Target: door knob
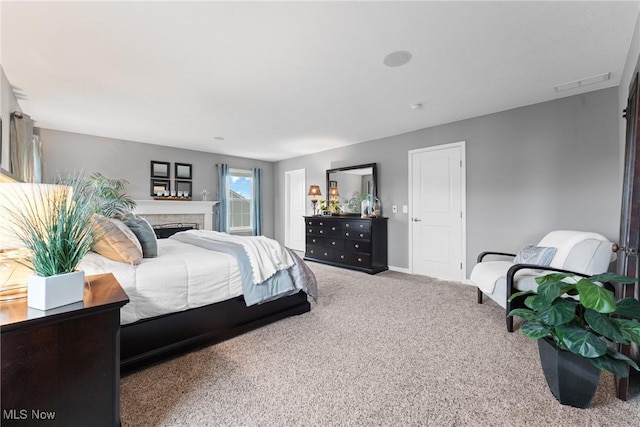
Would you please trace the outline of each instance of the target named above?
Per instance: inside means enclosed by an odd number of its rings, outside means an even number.
[[[416,218],[412,218],[413,222],[419,222],[423,220]]]

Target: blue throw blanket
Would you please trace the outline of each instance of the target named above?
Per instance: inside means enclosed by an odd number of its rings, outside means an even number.
[[[288,269],[279,271],[262,283],[253,284],[253,274],[249,258],[242,245],[205,238],[188,231],[175,234],[169,238],[211,250],[226,253],[236,258],[239,267],[245,302],[247,306],[259,304],[298,293],[302,289],[315,300],[317,296],[317,285],[314,274],[294,252],[285,248],[294,260],[294,265]]]

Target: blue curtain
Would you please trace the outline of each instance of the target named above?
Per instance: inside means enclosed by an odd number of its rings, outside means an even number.
[[[262,197],[261,193],[262,183],[261,185],[262,170],[258,168],[252,168],[253,176],[253,219],[254,217],[253,226],[253,235],[257,236],[262,235]]]
[[[222,232],[228,233],[229,229],[228,212],[228,202],[227,198],[228,190],[228,182],[229,168],[227,164],[218,164],[217,174],[218,176],[218,208],[216,218],[216,230]]]

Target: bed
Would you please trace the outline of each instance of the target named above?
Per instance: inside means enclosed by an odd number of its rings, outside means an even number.
[[[121,308],[121,368],[126,370],[198,345],[220,341],[283,318],[310,311],[309,297],[316,298],[316,283],[312,272],[295,253],[281,246],[275,240],[263,238],[249,238],[251,242],[267,242],[269,250],[256,255],[251,249],[238,243],[235,237],[226,237],[220,233],[195,230],[178,233],[168,239],[158,239],[158,257],[144,258],[137,264],[116,261],[94,252],[88,252],[79,266],[88,275],[112,272],[129,297],[130,303]],[[281,251],[281,259],[271,262],[263,258],[277,258],[272,252]],[[217,241],[211,237],[217,234],[223,240]]]

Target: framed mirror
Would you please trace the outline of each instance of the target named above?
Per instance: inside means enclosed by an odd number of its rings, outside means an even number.
[[[331,169],[326,171],[326,195],[337,194],[337,202],[342,208],[342,212],[346,214],[355,214],[360,215],[360,203],[366,196],[377,197],[377,163],[364,164]]]
[[[151,186],[150,190],[151,196],[161,197],[165,196],[169,196],[170,186],[170,180],[155,179],[151,179]]]
[[[161,178],[168,179],[170,176],[170,162],[152,161],[150,166],[151,170],[150,173],[152,178]]]
[[[187,164],[175,162],[175,177],[176,179],[187,180],[191,180],[192,178],[192,166],[191,164]]]
[[[192,195],[192,181],[175,180],[175,189],[179,197],[191,197]]]

